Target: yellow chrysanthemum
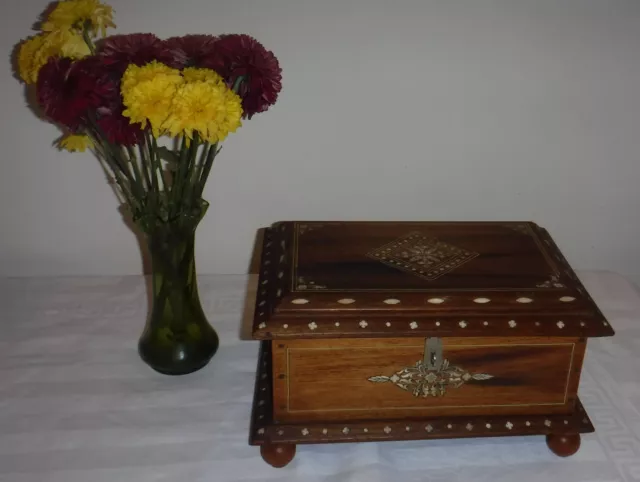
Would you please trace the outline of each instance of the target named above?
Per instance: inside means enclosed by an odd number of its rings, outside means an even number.
[[[110,27],[115,27],[113,20],[113,8],[96,0],[65,0],[59,2],[43,24],[42,29],[45,31],[68,30],[74,29],[82,32],[86,27],[93,36],[96,36],[99,30],[103,38],[106,34],[106,29]]]
[[[144,128],[149,122],[154,136],[158,137],[162,134],[163,124],[169,115],[173,97],[176,95],[179,85],[184,82],[181,76],[176,76],[172,74],[158,74],[152,79],[122,87],[123,102],[126,107],[123,115],[129,118],[131,123],[140,123]]]
[[[182,81],[180,71],[169,67],[155,60],[141,67],[131,64],[125,72],[122,78],[122,91],[127,90],[142,82],[152,80],[159,75],[175,76],[177,82],[181,83]]]
[[[201,68],[188,67],[183,70],[182,74],[184,78],[187,82],[200,81],[205,81],[212,82],[216,84],[220,84],[224,83],[224,79],[217,73],[211,69]]]
[[[43,46],[45,39],[45,35],[38,35],[23,41],[18,53],[18,73],[21,79],[26,83],[33,83],[37,78],[37,71],[36,74],[36,79],[33,78],[33,72],[35,55]]]
[[[89,47],[82,37],[82,35],[72,31],[56,31],[49,34],[52,39],[51,42],[56,45],[56,47],[59,51],[59,55],[75,59],[79,59],[87,56],[91,54],[91,51]]]
[[[230,132],[234,132],[241,124],[242,110],[240,97],[222,84],[204,81],[192,81],[184,84],[179,88],[173,100],[170,114],[163,126],[171,136],[184,136],[189,140],[193,138],[194,133],[198,133],[201,138],[209,142],[213,143],[222,141]]]
[[[67,30],[63,30],[45,34],[45,39],[42,48],[37,51],[35,55],[36,63],[44,65],[51,57],[56,56],[68,57],[74,59],[82,58],[91,54],[90,49],[80,34]]]
[[[76,59],[84,57],[90,54],[90,50],[80,34],[67,30],[62,30],[49,33],[40,34],[29,39],[24,42],[21,47],[18,56],[18,65],[20,77],[28,84],[35,83],[37,80],[39,71],[48,61],[52,56],[62,56]]]
[[[84,152],[86,149],[94,147],[94,143],[88,136],[84,135],[69,134],[64,137],[58,141],[58,145],[60,149],[65,149],[71,152]]]

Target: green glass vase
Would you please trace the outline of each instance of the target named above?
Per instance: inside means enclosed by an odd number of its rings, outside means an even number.
[[[181,215],[170,221],[144,225],[152,263],[153,291],[152,309],[146,325],[139,342],[139,352],[142,359],[153,369],[166,375],[184,375],[198,370],[206,365],[217,351],[219,343],[218,335],[207,320],[200,303],[197,285],[195,257],[195,232],[198,224],[206,212],[206,208],[194,215]]]

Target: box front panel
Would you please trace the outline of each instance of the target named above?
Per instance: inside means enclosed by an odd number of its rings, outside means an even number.
[[[346,420],[384,418],[406,418],[445,415],[454,415],[568,413],[573,410],[584,350],[584,342],[577,338],[517,337],[511,338],[444,338],[436,369],[426,355],[425,338],[295,340],[281,343],[273,342],[274,417],[279,421],[316,420]]]

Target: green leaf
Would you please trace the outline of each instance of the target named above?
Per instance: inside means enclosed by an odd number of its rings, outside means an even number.
[[[168,149],[164,146],[157,146],[156,150],[159,158],[169,163],[169,168],[175,171],[178,167],[180,162],[180,158],[178,154],[173,151]]]

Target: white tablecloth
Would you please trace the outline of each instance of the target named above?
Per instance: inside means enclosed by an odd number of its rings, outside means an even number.
[[[199,372],[183,377],[167,377],[150,370],[137,356],[136,345],[146,316],[147,302],[144,277],[5,279],[0,281],[0,482],[131,482],[324,481],[347,482],[479,481],[503,482],[640,481],[640,293],[630,284],[616,274],[585,272],[580,276],[616,330],[616,337],[590,340],[579,394],[598,431],[583,436],[580,452],[565,460],[548,451],[543,436],[377,443],[299,446],[295,460],[285,469],[273,469],[260,459],[258,448],[248,446],[248,431],[258,343],[239,338],[248,276],[202,276],[199,280],[203,306],[221,338],[221,347],[209,366]]]

